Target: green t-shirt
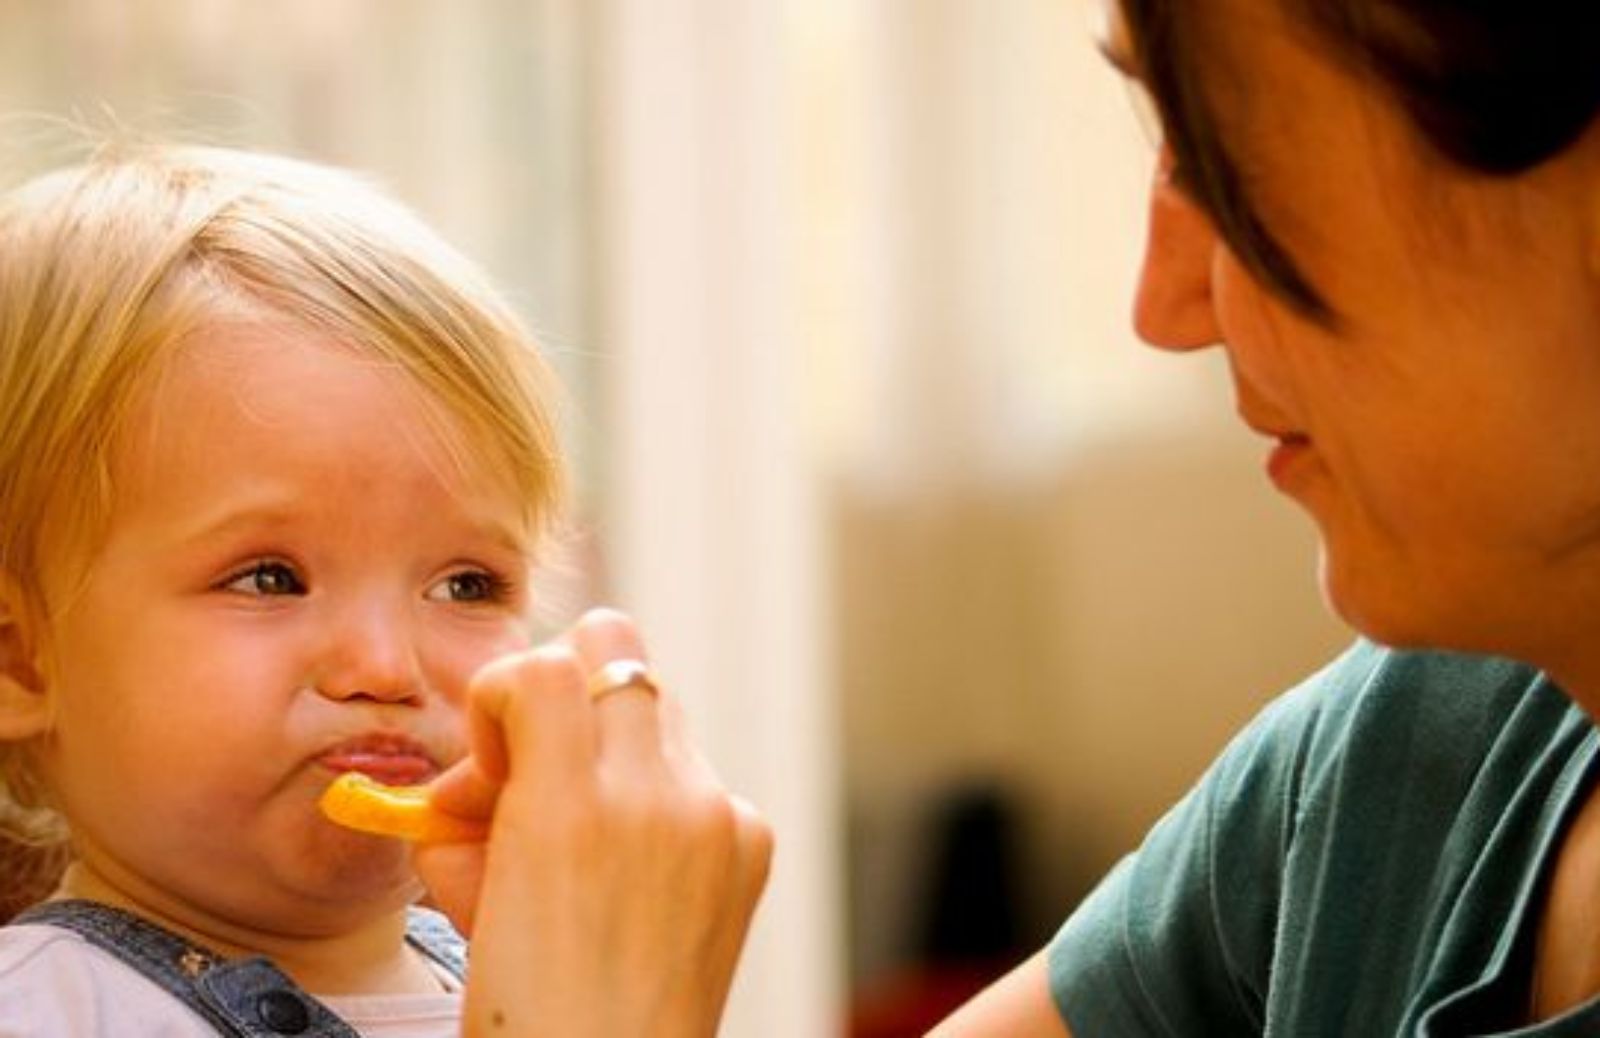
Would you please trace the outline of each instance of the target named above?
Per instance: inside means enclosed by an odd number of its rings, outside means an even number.
[[[1506,661],[1460,655],[1407,653],[1362,644],[1268,708],[1224,752],[1193,791],[1153,828],[1142,847],[1118,865],[1063,926],[1048,951],[1052,992],[1075,1037],[1274,1035],[1295,1038],[1323,1036],[1600,1035],[1600,998],[1546,1023],[1522,1030],[1542,891],[1559,837],[1595,778],[1600,736],[1588,716],[1537,671]]]

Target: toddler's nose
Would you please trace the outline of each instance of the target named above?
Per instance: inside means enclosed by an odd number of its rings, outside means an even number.
[[[335,700],[364,699],[385,702],[410,702],[420,700],[423,686],[410,625],[401,610],[372,605],[347,610],[329,626],[316,687],[324,695]]]

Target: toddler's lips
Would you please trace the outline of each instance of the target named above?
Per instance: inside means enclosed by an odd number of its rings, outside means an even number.
[[[335,773],[358,772],[387,785],[420,785],[433,778],[440,769],[424,746],[408,737],[387,734],[366,736],[344,742],[329,749],[318,758],[318,763]]]

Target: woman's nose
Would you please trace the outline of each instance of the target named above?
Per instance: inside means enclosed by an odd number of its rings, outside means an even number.
[[[350,606],[329,619],[315,687],[330,699],[404,703],[420,701],[424,686],[407,611],[383,604],[364,603]]]
[[[1172,154],[1163,148],[1151,188],[1146,249],[1140,273],[1134,312],[1135,332],[1151,346],[1173,350],[1189,350],[1215,345],[1221,338],[1213,302],[1212,272],[1218,246],[1217,235],[1206,213],[1172,181]]]

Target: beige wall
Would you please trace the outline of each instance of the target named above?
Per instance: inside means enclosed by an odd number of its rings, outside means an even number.
[[[1198,428],[1116,445],[1084,456],[1037,485],[1016,491],[887,504],[841,496],[836,514],[841,694],[852,849],[851,885],[854,974],[866,979],[899,963],[930,844],[925,824],[931,798],[957,782],[978,778],[1005,785],[1023,808],[1026,874],[1021,897],[1037,937],[1049,931],[1082,893],[1194,779],[1230,735],[1267,699],[1346,644],[1349,635],[1323,609],[1314,584],[1315,546],[1308,522],[1262,490],[1258,450],[1240,437]]]

